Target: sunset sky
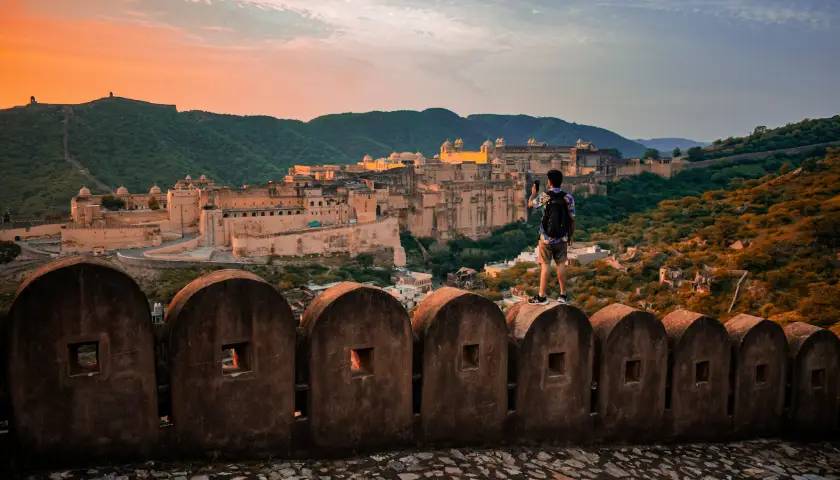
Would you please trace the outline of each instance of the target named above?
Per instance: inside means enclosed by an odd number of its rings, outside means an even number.
[[[444,107],[463,115],[474,113],[521,113],[548,116],[610,128],[627,137],[682,136],[703,140],[747,133],[758,123],[774,126],[806,118],[840,114],[840,1],[711,0],[467,1],[319,0],[0,0],[0,109],[28,102],[30,94],[47,103],[75,103],[103,96],[112,90],[116,95],[210,111],[307,119],[326,113]]]

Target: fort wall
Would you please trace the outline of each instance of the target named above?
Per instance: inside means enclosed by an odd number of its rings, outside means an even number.
[[[251,273],[222,270],[197,279],[178,293],[170,306],[163,335],[156,350],[147,300],[130,276],[103,261],[71,257],[46,265],[21,285],[5,323],[8,340],[2,351],[11,403],[10,431],[20,459],[39,462],[197,455],[217,456],[334,454],[407,444],[464,444],[535,438],[569,442],[614,441],[669,441],[691,438],[722,440],[778,434],[837,438],[840,341],[829,331],[797,322],[783,328],[762,318],[741,314],[725,324],[696,312],[675,311],[660,321],[652,314],[614,303],[589,318],[574,306],[514,305],[505,318],[493,303],[472,293],[447,287],[427,296],[411,317],[399,303],[380,289],[346,282],[325,291],[307,310],[297,326],[281,293]],[[156,376],[155,358],[160,371],[172,372],[165,378]]]
[[[0,228],[0,241],[11,241],[31,239],[34,238],[59,235],[64,224],[44,224],[29,227],[9,228]]]
[[[402,251],[397,218],[390,217],[378,222],[334,227],[313,228],[300,231],[275,234],[256,235],[248,233],[244,234],[233,233],[231,242],[234,256],[241,257],[293,256],[343,254],[348,253],[352,256],[362,253],[371,252],[387,248]]]
[[[670,178],[681,170],[684,166],[684,162],[662,161],[658,161],[654,160],[646,162],[634,159],[625,164],[616,167],[615,175],[616,179],[639,175],[643,173],[652,173],[666,178]]]
[[[132,210],[108,211],[103,212],[102,216],[106,220],[108,224],[129,224],[131,225],[145,223],[168,223],[168,213],[163,209],[154,210],[147,209],[143,210]]]
[[[163,242],[158,225],[140,226],[125,226],[118,227],[80,227],[68,226],[61,230],[61,247],[62,253],[79,253],[93,251],[102,251],[120,248],[138,248],[158,246]]]

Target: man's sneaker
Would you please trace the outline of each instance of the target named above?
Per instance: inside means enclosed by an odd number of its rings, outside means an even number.
[[[548,304],[548,300],[547,297],[537,295],[532,297],[528,300],[529,305],[530,304],[539,305],[544,305]]]
[[[559,304],[567,304],[568,302],[568,296],[565,294],[560,294],[557,300]]]

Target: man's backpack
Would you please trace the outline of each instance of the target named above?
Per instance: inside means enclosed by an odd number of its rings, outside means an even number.
[[[547,236],[554,239],[568,238],[570,231],[572,221],[568,205],[566,199],[566,193],[562,191],[557,193],[548,190],[549,201],[545,206],[541,223],[543,232]]]

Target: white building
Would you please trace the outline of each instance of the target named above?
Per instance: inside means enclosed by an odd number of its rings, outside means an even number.
[[[419,286],[404,284],[399,284],[391,286],[385,287],[384,290],[396,298],[407,310],[411,310],[422,301],[422,300],[431,290],[423,291]]]
[[[526,249],[519,254],[515,259],[491,264],[485,264],[484,269],[485,273],[492,278],[498,277],[499,274],[517,264],[524,263],[538,263],[536,251],[530,249]]]
[[[433,277],[431,273],[408,271],[407,270],[397,273],[396,278],[396,286],[411,286],[415,287],[424,293],[432,291],[433,285],[432,283]]]
[[[591,245],[579,247],[571,247],[568,251],[568,260],[576,260],[581,265],[586,265],[594,261],[608,257],[612,253],[608,250],[601,249],[597,244],[595,245]]]

